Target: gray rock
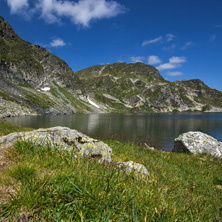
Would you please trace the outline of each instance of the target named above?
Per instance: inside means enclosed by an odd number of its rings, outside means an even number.
[[[129,161],[127,162],[117,162],[117,166],[122,169],[125,169],[126,173],[129,173],[134,172],[136,176],[149,176],[149,173],[145,166],[141,164],[133,162],[134,161]]]
[[[174,146],[172,151],[175,152],[190,152],[195,154],[202,153],[206,153],[213,156],[221,158],[222,156],[222,143],[217,141],[216,139],[208,135],[201,132],[195,132],[189,131],[191,132],[184,133],[174,140]]]
[[[65,127],[52,127],[54,128],[40,129],[28,132],[12,133],[6,136],[0,137],[0,144],[4,144],[4,146],[9,147],[13,145],[16,141],[21,140],[30,140],[36,143],[41,144],[48,144],[54,147],[56,147],[62,150],[72,151],[73,149],[76,153],[76,154],[89,156],[95,158],[99,158],[100,161],[105,162],[110,162],[112,161],[111,157],[112,149],[107,145],[102,142],[99,142],[81,133],[76,130]]]

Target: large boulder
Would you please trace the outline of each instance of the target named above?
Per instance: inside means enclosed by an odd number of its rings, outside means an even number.
[[[21,140],[27,140],[32,141],[39,144],[48,144],[54,147],[56,147],[62,150],[72,151],[73,149],[77,153],[95,158],[99,158],[100,161],[107,162],[112,162],[111,157],[112,149],[107,145],[102,142],[100,142],[81,133],[76,130],[65,127],[52,127],[54,128],[39,129],[28,132],[12,133],[6,136],[0,137],[0,145],[4,143],[4,147],[9,147],[13,145],[16,141]]]
[[[222,143],[217,141],[216,139],[208,135],[198,131],[194,132],[190,131],[191,132],[184,133],[174,140],[174,146],[172,151],[175,152],[190,152],[196,154],[202,153],[206,153],[213,156],[217,157],[222,158]]]

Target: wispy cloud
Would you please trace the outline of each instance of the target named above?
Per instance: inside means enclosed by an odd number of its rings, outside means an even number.
[[[188,48],[188,47],[193,45],[193,43],[191,42],[186,42],[184,46],[180,49],[185,50]]]
[[[175,64],[169,63],[166,63],[162,64],[157,67],[156,68],[160,71],[169,69],[173,69],[177,68],[181,66],[180,64],[176,64],[175,62]]]
[[[174,40],[175,36],[175,35],[169,33],[165,35],[167,36],[165,36],[166,38],[167,43],[168,42]]]
[[[222,24],[218,24],[214,26],[216,27],[214,28],[222,28]]]
[[[212,35],[209,40],[210,42],[214,42],[216,39],[216,35]]]
[[[174,56],[170,58],[169,61],[171,63],[175,64],[182,63],[186,62],[186,58],[184,57],[180,57]]]
[[[161,41],[163,37],[161,36],[160,36],[154,39],[148,40],[147,40],[142,43],[142,46],[145,46],[151,44],[156,43]]]
[[[161,64],[157,67],[156,68],[160,71],[164,70],[173,69],[180,67],[181,67],[181,63],[185,63],[186,62],[186,58],[184,57],[180,57],[174,56],[170,58],[168,63]]]
[[[130,58],[133,63],[139,62],[143,62],[145,59],[145,57],[139,56],[135,57],[133,56]]]
[[[44,19],[48,23],[56,23],[61,22],[62,17],[68,17],[74,24],[83,26],[84,27],[89,27],[91,21],[94,20],[106,18],[110,18],[118,15],[126,11],[125,7],[115,1],[99,0],[82,0],[76,1],[66,0],[60,1],[62,0],[44,0],[32,1],[32,5],[34,1],[34,6],[31,8],[30,4],[31,0],[6,0],[9,6],[12,13],[17,14],[21,14],[21,10],[27,12],[35,11],[35,13],[40,13],[40,17]]]
[[[43,47],[48,49],[49,50],[51,49],[49,48],[54,48],[63,47],[67,45],[69,45],[69,43],[66,43],[63,39],[59,38],[54,38],[51,42],[47,44],[38,42],[37,42],[34,44],[39,45]]]
[[[169,51],[174,49],[175,47],[176,49],[176,45],[174,44],[170,45],[172,46],[163,47],[164,52],[165,51]]]
[[[161,63],[162,62],[160,58],[158,56],[152,55],[153,56],[149,56],[148,59],[148,64],[152,65]]]
[[[59,38],[57,38],[53,40],[49,45],[49,47],[57,48],[58,47],[62,47],[66,45],[66,44],[63,39]]]
[[[183,73],[178,71],[172,72],[170,71],[166,73],[168,76],[178,76],[183,75]]]
[[[176,36],[174,34],[168,33],[168,34],[161,36],[158,37],[153,39],[143,41],[142,46],[144,46],[160,42],[163,44],[174,40]]]

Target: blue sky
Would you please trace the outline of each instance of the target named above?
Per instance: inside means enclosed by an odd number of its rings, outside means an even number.
[[[75,71],[94,65],[111,63],[116,62],[135,62],[140,61],[154,66],[159,69],[162,76],[170,81],[199,78],[212,88],[222,90],[222,73],[221,69],[222,57],[222,0],[216,0],[104,0],[0,0],[0,15],[4,17],[13,27],[20,37],[32,43],[44,46],[54,54],[65,60],[71,67]]]

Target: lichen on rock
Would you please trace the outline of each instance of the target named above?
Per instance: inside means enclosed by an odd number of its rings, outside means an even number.
[[[175,152],[190,152],[196,154],[200,153],[204,153],[217,157],[222,158],[222,143],[217,141],[216,139],[208,135],[201,132],[195,131],[196,132],[189,131],[191,132],[184,133],[174,140],[174,146],[172,151]]]
[[[91,138],[84,134],[77,131],[78,130],[71,129],[67,127],[59,127],[55,127],[35,130],[27,132],[20,132],[12,133],[8,135],[0,137],[0,150],[4,145],[4,148],[11,147],[17,141],[30,141],[40,145],[53,147],[62,151],[73,153],[74,151],[74,156],[76,157],[80,156],[81,157],[85,156],[96,159],[101,163],[111,163],[112,161],[111,154],[112,150],[109,146],[102,142],[95,139]],[[131,161],[126,162],[117,162],[117,167],[118,167],[126,171],[127,174],[134,173],[137,178],[143,177],[148,177],[149,173],[144,165]]]
[[[65,127],[53,127],[51,128],[41,129],[35,130],[28,132],[12,133],[6,136],[0,137],[0,144],[4,143],[5,146],[9,147],[13,145],[17,141],[21,140],[32,141],[38,144],[46,144],[61,149],[61,150],[72,151],[74,150],[77,153],[81,154],[82,156],[85,155],[90,157],[97,158],[102,162],[112,162],[111,156],[112,150],[109,146],[104,143],[97,140],[91,138],[82,133],[81,133],[76,130]]]

